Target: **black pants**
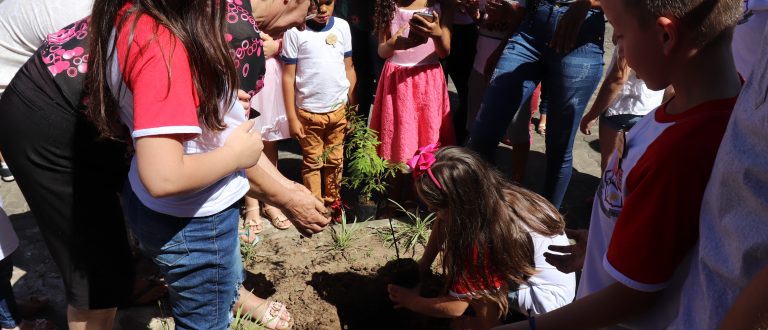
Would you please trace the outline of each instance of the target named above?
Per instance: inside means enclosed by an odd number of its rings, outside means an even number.
[[[0,100],[0,150],[13,172],[20,189],[31,209],[50,252],[62,275],[69,304],[80,309],[99,309],[117,307],[127,301],[132,290],[133,278],[133,262],[118,194],[126,177],[127,169],[125,143],[99,140],[95,127],[63,97],[42,63],[36,63],[33,57],[22,69],[10,84]]]
[[[468,93],[469,77],[472,70],[476,51],[476,45],[478,34],[476,24],[457,25],[453,26],[451,38],[451,50],[450,54],[446,59],[446,71],[455,85],[458,94],[459,104],[457,109],[452,109],[452,118],[456,137],[456,141],[459,145],[463,144],[468,135],[467,129]]]

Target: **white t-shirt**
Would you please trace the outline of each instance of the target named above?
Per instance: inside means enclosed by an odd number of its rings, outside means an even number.
[[[679,114],[667,114],[665,104],[647,115],[627,133],[623,151],[618,150],[613,153],[600,181],[593,203],[585,261],[577,295],[577,300],[617,283],[641,292],[660,292],[660,297],[652,307],[635,318],[622,322],[619,326],[638,329],[664,329],[674,318],[678,309],[678,301],[690,260],[690,253],[696,244],[702,198],[727,121],[733,107],[734,99],[708,101]]]
[[[198,102],[186,51],[182,43],[161,25],[156,32],[154,21],[146,15],[138,19],[130,48],[128,44],[131,24],[126,24],[120,33],[109,72],[109,86],[119,101],[121,121],[127,126],[134,141],[142,137],[171,134],[178,136],[183,135],[191,138],[183,142],[184,154],[194,154],[208,152],[222,146],[229,134],[246,119],[246,112],[239,103],[233,100],[223,120],[227,126],[222,132],[212,132],[202,129],[197,117]],[[144,205],[155,211],[178,217],[201,217],[216,214],[238,201],[250,188],[243,171],[237,171],[198,191],[161,198],[152,197],[140,179],[134,155],[128,177],[133,191]],[[146,47],[150,41],[163,46],[163,51],[155,44]],[[131,64],[125,64],[125,57],[130,58]],[[172,75],[169,85],[168,72],[169,68]]]
[[[286,64],[296,64],[295,94],[296,106],[301,109],[315,113],[326,113],[331,112],[347,102],[350,83],[346,76],[345,58],[352,56],[352,42],[350,28],[346,21],[337,17],[331,17],[325,27],[319,31],[314,31],[308,27],[303,32],[294,27],[286,32],[283,39],[282,61]]]
[[[648,89],[644,81],[638,78],[635,71],[630,69],[629,77],[622,87],[612,104],[606,109],[605,116],[624,115],[633,115],[644,116],[659,106],[663,99],[664,91],[655,91]],[[615,65],[618,58],[618,47],[616,47],[611,62],[611,66]]]
[[[1,0],[0,5],[0,55],[0,93],[1,95],[18,70],[33,54],[42,44],[48,34],[53,33],[83,17],[90,15],[93,1],[87,0],[68,1],[64,0]]]
[[[563,234],[552,237],[547,237],[534,232],[529,232],[532,238],[534,247],[534,262],[537,273],[530,277],[526,285],[521,285],[518,291],[518,306],[509,306],[516,309],[525,315],[530,308],[532,314],[540,314],[552,311],[565,305],[573,301],[576,289],[576,280],[575,273],[566,274],[559,271],[545,260],[544,253],[548,251],[548,245],[570,245],[568,238]]]
[[[768,48],[762,47],[752,78],[746,82],[739,96],[718,152],[714,167],[704,196],[701,210],[699,244],[693,251],[693,262],[683,288],[678,318],[671,324],[670,329],[713,329],[717,328],[734,301],[753,277],[768,266],[768,93]],[[755,43],[764,45],[768,40],[768,28],[764,37]]]
[[[3,201],[0,197],[0,261],[15,251],[18,246],[18,239],[8,217],[3,208]]]

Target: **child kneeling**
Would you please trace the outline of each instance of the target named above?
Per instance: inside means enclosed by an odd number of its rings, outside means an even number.
[[[562,273],[545,261],[543,254],[549,244],[568,243],[564,231],[564,221],[556,209],[543,197],[508,182],[499,173],[470,151],[459,147],[447,147],[439,150],[432,145],[420,149],[409,163],[414,172],[416,190],[420,199],[437,215],[427,247],[420,262],[421,272],[427,272],[439,251],[443,252],[442,267],[447,279],[445,295],[435,298],[424,298],[411,290],[393,285],[388,287],[390,298],[399,306],[430,316],[456,318],[461,328],[488,329],[502,323],[508,313],[537,314],[551,311],[571,302],[575,293],[575,275]],[[475,318],[460,318],[470,305],[474,311]]]

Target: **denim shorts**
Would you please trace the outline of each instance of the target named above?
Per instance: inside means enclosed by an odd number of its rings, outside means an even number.
[[[144,206],[132,190],[127,182],[123,194],[124,210],[128,224],[138,240],[141,250],[158,265],[168,284],[172,311],[176,329],[228,329],[231,318],[231,309],[238,296],[238,291],[243,279],[243,268],[240,254],[237,227],[239,216],[239,202],[212,216],[192,218],[179,218],[154,211]]]
[[[629,131],[635,124],[641,120],[644,116],[640,115],[624,114],[615,115],[606,117],[604,113],[599,119],[608,127],[617,131]]]

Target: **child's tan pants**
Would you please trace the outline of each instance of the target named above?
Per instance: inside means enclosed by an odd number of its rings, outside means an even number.
[[[343,166],[343,145],[347,121],[346,116],[346,106],[342,106],[332,112],[319,114],[306,111],[302,109],[298,109],[298,118],[303,127],[305,137],[299,139],[303,155],[302,177],[304,185],[318,198],[322,199],[324,203],[328,204],[340,199],[340,184]],[[322,193],[321,181],[326,191]]]

